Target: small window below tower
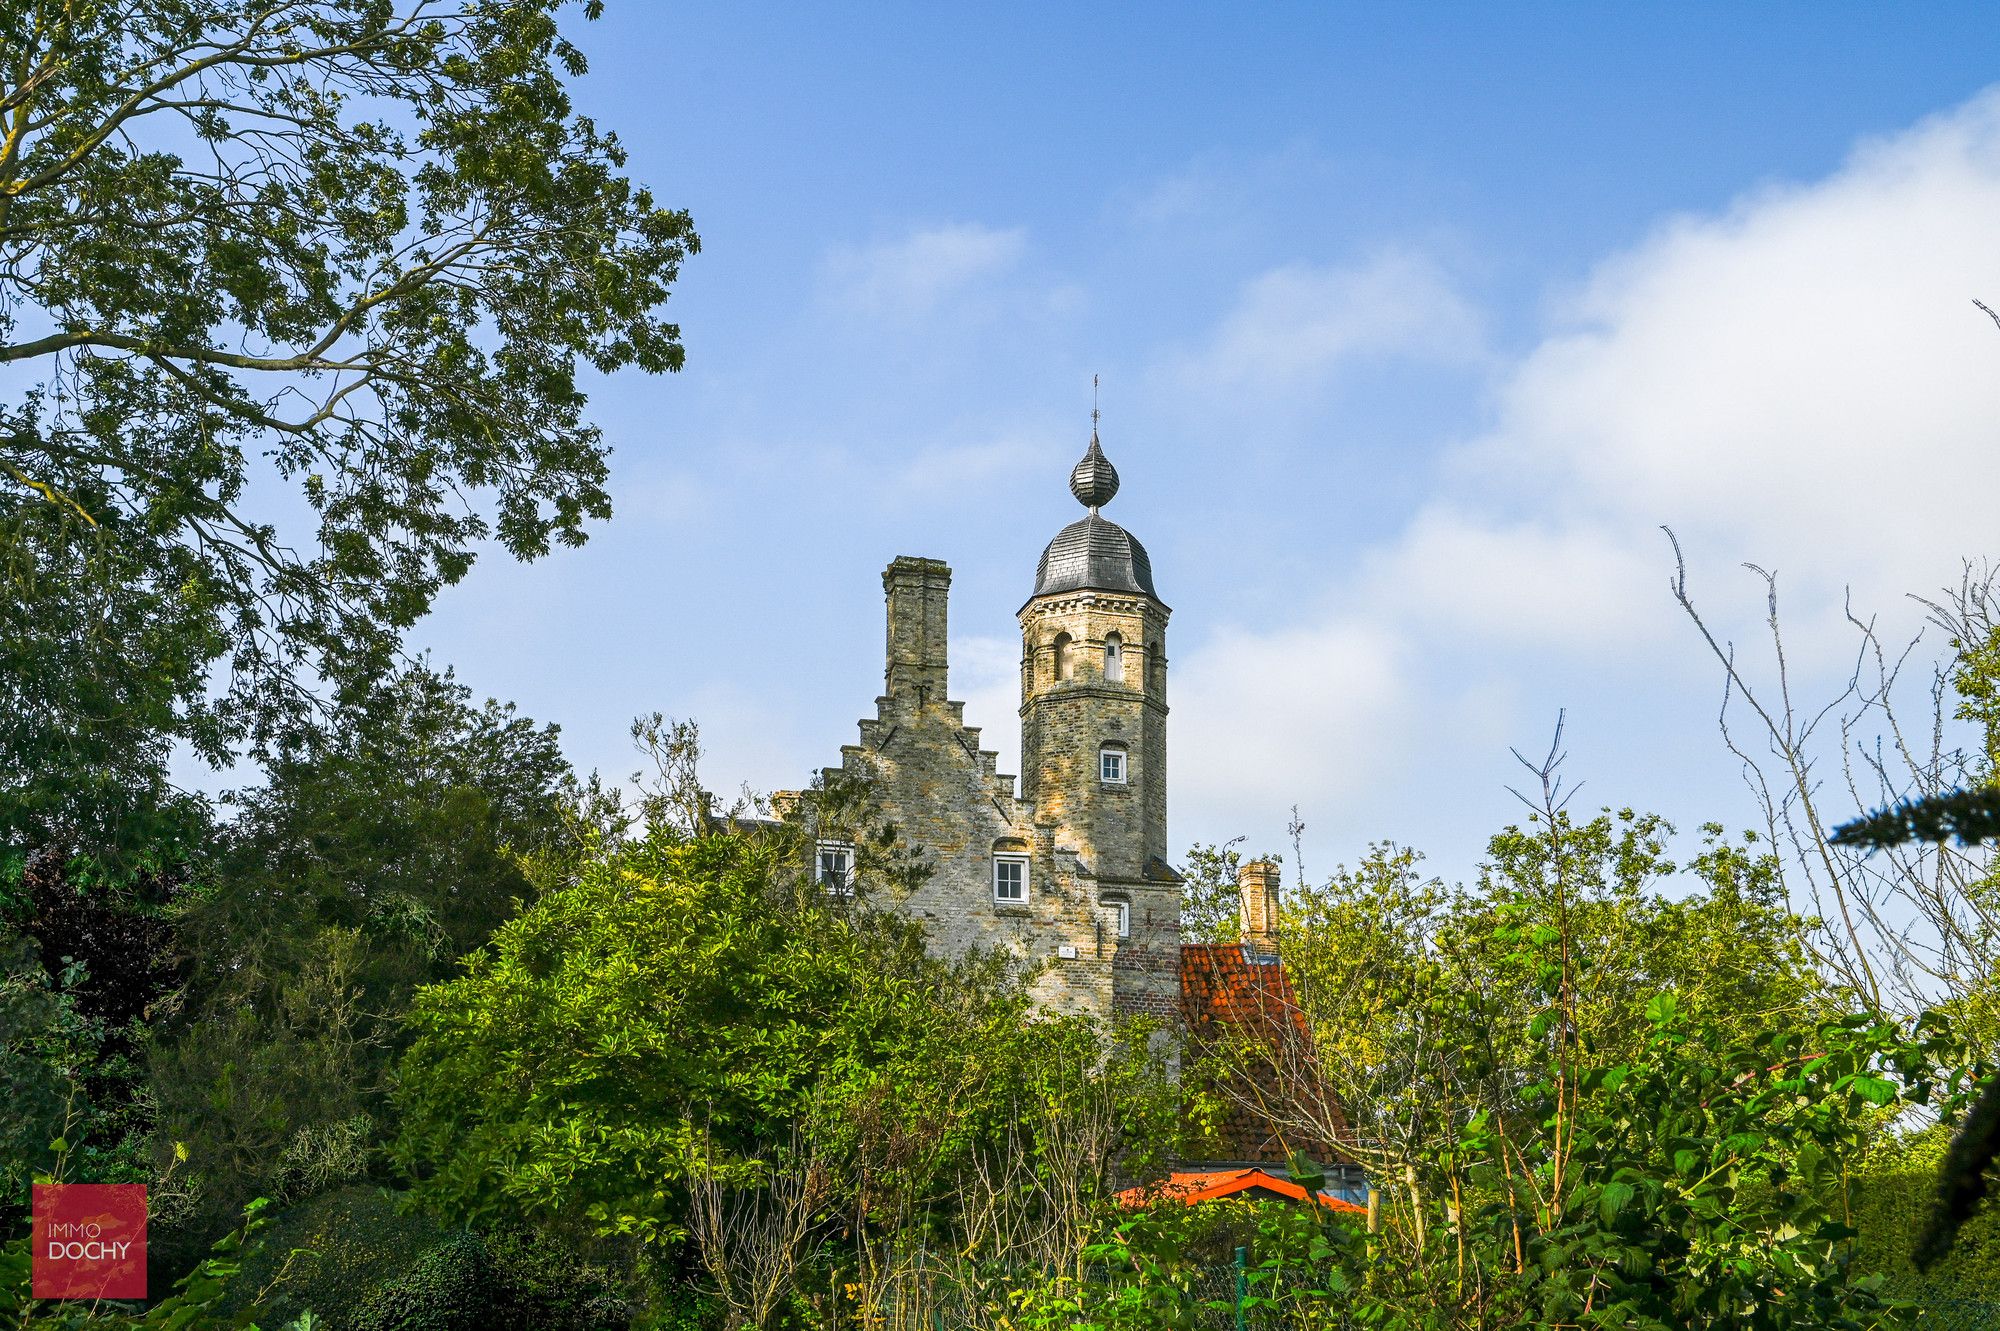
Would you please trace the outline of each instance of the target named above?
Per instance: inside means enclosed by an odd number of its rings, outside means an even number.
[[[1105,745],[1100,750],[1100,779],[1104,784],[1126,784],[1128,779],[1127,752],[1122,745]]]
[[[1113,915],[1115,935],[1118,939],[1124,940],[1130,938],[1130,901],[1119,898],[1109,898],[1102,903]]]
[[[1057,634],[1053,642],[1053,663],[1054,677],[1058,682],[1072,678],[1073,667],[1071,649],[1071,636],[1064,632]]]
[[[1027,903],[1029,890],[1029,861],[1027,855],[1011,854],[995,855],[993,874],[993,896],[997,905],[1023,905]]]
[[[817,843],[817,880],[822,890],[835,895],[852,895],[854,887],[855,847],[850,843],[824,840]]]
[[[1104,680],[1109,683],[1122,683],[1124,679],[1124,668],[1122,640],[1119,634],[1113,632],[1106,635],[1104,651]]]

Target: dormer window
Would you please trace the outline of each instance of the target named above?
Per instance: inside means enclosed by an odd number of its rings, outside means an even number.
[[[1128,780],[1127,750],[1121,745],[1107,744],[1100,749],[1100,780],[1106,784],[1125,785]]]
[[[833,895],[848,896],[853,894],[855,875],[855,848],[851,843],[823,839],[817,843],[817,880],[821,889]]]
[[[1107,683],[1122,683],[1124,679],[1124,668],[1122,640],[1118,633],[1113,632],[1106,635],[1104,650],[1104,668],[1103,677]]]

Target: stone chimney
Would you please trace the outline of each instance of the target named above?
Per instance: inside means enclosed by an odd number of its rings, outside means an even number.
[[[941,703],[947,695],[947,602],[951,571],[942,561],[904,556],[896,558],[882,575],[887,603],[886,694],[893,698],[908,698],[918,703]]]
[[[1253,861],[1240,866],[1238,873],[1240,904],[1240,938],[1246,949],[1255,954],[1274,955],[1278,952],[1278,929],[1281,875],[1280,866],[1267,861]]]

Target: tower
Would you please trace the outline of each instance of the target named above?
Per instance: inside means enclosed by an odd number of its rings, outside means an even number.
[[[1018,613],[1024,639],[1021,667],[1023,796],[1038,826],[1055,828],[1059,844],[1076,852],[1099,901],[1121,921],[1117,959],[1120,1006],[1130,1010],[1170,1009],[1177,996],[1170,984],[1149,981],[1151,971],[1169,981],[1178,972],[1179,879],[1166,863],[1166,625],[1170,611],[1156,593],[1148,554],[1138,540],[1099,512],[1117,494],[1119,479],[1093,431],[1088,450],[1069,476],[1071,492],[1089,511],[1057,534],[1041,555],[1033,593]]]

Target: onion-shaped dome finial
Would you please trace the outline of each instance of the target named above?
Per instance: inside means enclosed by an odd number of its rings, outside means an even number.
[[[1102,451],[1094,429],[1087,452],[1072,470],[1069,483],[1073,496],[1094,512],[1113,498],[1119,487],[1119,475]]]

